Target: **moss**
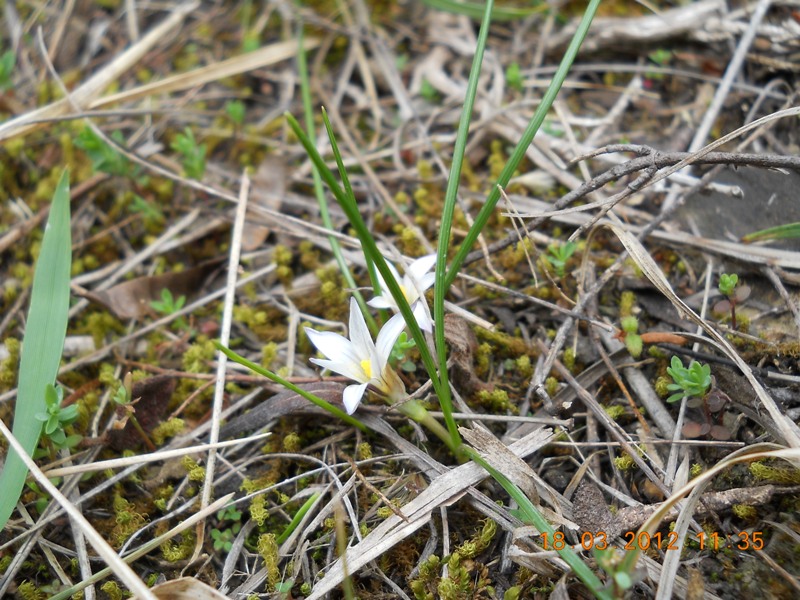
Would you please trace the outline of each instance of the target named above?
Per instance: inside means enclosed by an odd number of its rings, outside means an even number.
[[[392,516],[394,512],[391,508],[384,506],[377,509],[376,514],[378,518],[384,520]]]
[[[624,472],[633,469],[635,465],[633,458],[626,453],[614,459],[614,463],[617,469]]]
[[[556,378],[551,376],[545,380],[545,390],[550,397],[554,396],[558,392],[559,388],[559,382]]]
[[[478,398],[483,406],[492,412],[517,414],[517,407],[512,404],[506,391],[501,389],[495,389],[493,390],[480,390],[478,393]]]
[[[669,395],[670,391],[668,387],[672,382],[670,378],[663,376],[656,378],[654,386],[655,391],[660,398],[665,398]]]
[[[636,295],[631,291],[624,291],[621,295],[619,303],[619,315],[621,319],[626,317],[633,316],[633,310],[636,304]]]
[[[99,348],[105,345],[107,337],[110,333],[124,334],[125,329],[121,322],[107,311],[97,311],[88,315],[84,329],[92,337],[95,347]]]
[[[185,427],[185,423],[183,419],[174,417],[157,425],[152,431],[150,435],[153,442],[156,446],[161,446],[165,443],[166,439],[178,435],[184,431]]]
[[[115,493],[113,500],[113,509],[115,517],[115,525],[111,533],[111,541],[117,548],[121,547],[130,536],[144,526],[147,522],[146,515],[137,511],[135,506],[118,493]]]
[[[373,453],[371,445],[367,442],[361,442],[356,448],[356,456],[358,460],[368,460],[373,457]]]
[[[18,597],[24,600],[43,600],[47,597],[45,593],[37,588],[32,582],[26,581],[20,584],[17,588]]]
[[[250,513],[251,517],[259,526],[263,526],[266,521],[269,517],[269,512],[266,506],[266,498],[264,494],[260,494],[253,497],[250,504]]]
[[[123,592],[118,583],[114,581],[107,581],[99,588],[108,596],[109,600],[123,600],[124,597]]]
[[[486,377],[489,372],[490,360],[493,354],[492,346],[488,343],[484,342],[477,347],[476,354],[476,359],[475,363],[476,367],[476,374],[480,377]]]
[[[574,372],[576,364],[576,356],[575,351],[572,347],[564,348],[563,354],[562,361],[564,365],[570,372]]]
[[[750,464],[749,469],[752,475],[760,480],[787,485],[800,485],[800,470],[792,467],[785,463],[777,461],[757,461]]]
[[[743,504],[734,504],[731,508],[734,515],[741,519],[750,521],[754,520],[758,518],[758,510],[754,506]]]
[[[529,356],[525,354],[518,357],[515,362],[515,366],[520,376],[526,379],[531,377],[534,371],[534,369]]]
[[[274,534],[267,533],[259,536],[257,544],[257,550],[263,561],[267,576],[268,587],[271,592],[280,580],[280,570],[278,569],[279,559],[277,542]]]
[[[611,406],[603,406],[604,410],[612,420],[616,421],[625,414],[625,407],[618,405]]]
[[[192,556],[196,540],[193,532],[187,530],[182,533],[182,537],[179,541],[171,540],[165,542],[161,544],[160,549],[165,560],[169,562],[177,562],[185,560]]]
[[[21,345],[19,340],[15,338],[9,337],[4,342],[6,348],[8,352],[8,356],[2,361],[0,361],[0,390],[6,391],[12,389],[16,384],[17,369],[19,364],[20,350]]]
[[[190,481],[201,482],[205,481],[206,473],[205,468],[199,465],[195,460],[188,456],[184,456],[181,461],[182,465],[186,471]]]
[[[182,359],[182,365],[184,370],[190,373],[203,373],[207,372],[207,363],[215,357],[217,351],[212,340],[206,340],[191,345],[187,348]]]
[[[704,472],[704,469],[702,465],[698,463],[693,463],[690,469],[690,479],[696,478]]]
[[[283,449],[287,452],[293,453],[297,452],[301,449],[302,445],[300,436],[295,432],[291,432],[285,436],[283,440]]]

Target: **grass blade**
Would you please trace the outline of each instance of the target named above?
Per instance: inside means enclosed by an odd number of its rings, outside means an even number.
[[[555,99],[575,59],[591,23],[600,4],[600,0],[591,0],[554,76],[552,81],[508,162],[505,166],[492,190],[460,247],[450,266],[445,283],[448,287],[455,279],[464,260],[476,241],[478,236],[488,221],[500,197],[500,188],[505,188],[522,159]]]
[[[452,13],[465,15],[471,18],[480,19],[484,13],[484,5],[478,2],[474,2],[453,0],[423,0],[423,3],[432,8]],[[507,21],[521,19],[536,13],[542,12],[550,8],[546,2],[541,2],[529,8],[501,7],[493,7],[491,14],[492,20],[497,21]]]
[[[17,396],[12,432],[30,456],[38,443],[43,424],[35,415],[45,410],[45,387],[55,382],[67,329],[70,283],[71,246],[69,180],[68,172],[64,171],[55,191],[32,284],[31,299],[22,345]],[[0,479],[0,530],[4,527],[20,497],[28,470],[16,452],[10,449]]]

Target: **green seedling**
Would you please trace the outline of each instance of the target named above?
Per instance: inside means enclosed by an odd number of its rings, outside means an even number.
[[[48,383],[45,388],[45,410],[36,414],[36,419],[42,422],[42,436],[56,449],[70,448],[75,446],[83,437],[77,434],[67,435],[64,428],[77,420],[78,416],[78,408],[75,404],[65,407],[61,406],[64,395],[62,386],[56,387],[52,384]]]
[[[409,339],[406,333],[402,332],[393,346],[391,354],[389,359],[391,363],[400,365],[400,368],[407,372],[412,372],[416,370],[416,364],[407,358],[407,353],[417,346],[413,339]]]
[[[519,92],[522,92],[524,88],[524,81],[519,64],[516,62],[511,62],[507,68],[505,73],[506,81],[509,87]]]
[[[627,316],[622,318],[621,323],[622,331],[622,335],[625,345],[632,357],[637,358],[641,355],[643,347],[643,342],[642,338],[638,333],[638,319],[633,316]]]
[[[667,65],[670,61],[672,57],[672,53],[668,50],[664,49],[658,49],[648,54],[648,59],[657,65],[662,67]],[[648,79],[655,80],[662,80],[664,76],[661,72],[647,71],[645,75]]]
[[[227,102],[225,105],[225,112],[228,117],[237,127],[241,127],[244,122],[245,114],[245,106],[243,102],[239,100],[233,100]]]
[[[182,157],[181,161],[185,176],[197,180],[201,180],[204,174],[206,165],[205,161],[206,151],[206,144],[198,144],[191,129],[187,127],[184,132],[177,134],[170,147]]]
[[[130,212],[141,214],[146,224],[152,223],[155,224],[160,224],[165,221],[164,212],[153,202],[149,202],[140,196],[139,195],[135,195],[129,207]]]
[[[12,87],[11,77],[16,61],[16,55],[12,50],[8,50],[0,56],[0,91],[4,92]]]
[[[171,315],[176,313],[182,309],[186,301],[186,297],[182,295],[177,298],[174,298],[171,291],[167,288],[163,288],[161,292],[161,301],[157,300],[151,301],[150,306],[158,313],[164,315]],[[184,330],[188,329],[188,325],[181,315],[175,321],[175,326],[179,329]]]
[[[211,534],[214,550],[228,552],[232,549],[232,545],[235,538],[241,529],[241,522],[242,512],[237,510],[235,506],[229,506],[217,512],[217,518],[221,523],[229,521],[233,522],[232,526],[224,529],[212,529]]]
[[[736,305],[749,297],[750,293],[750,287],[746,285],[738,285],[739,279],[737,274],[728,274],[722,273],[720,277],[718,288],[720,292],[727,298],[715,304],[713,312],[720,313],[730,312],[732,329],[737,329]]]
[[[126,176],[135,175],[136,170],[133,164],[115,148],[110,145],[91,128],[87,126],[81,132],[75,140],[75,145],[86,153],[92,162],[93,171],[118,176]],[[118,130],[111,133],[110,138],[122,146],[125,142],[122,132]]]
[[[673,356],[671,360],[671,366],[667,368],[667,372],[672,378],[674,383],[666,385],[668,390],[676,392],[666,399],[670,403],[678,401],[685,397],[690,397],[703,398],[706,394],[712,383],[711,370],[710,366],[702,364],[696,361],[691,361],[688,368],[684,367],[681,359],[677,356]]]
[[[434,103],[438,102],[439,98],[439,94],[435,87],[426,79],[423,79],[421,83],[420,90],[420,96],[429,102]]]
[[[139,399],[133,399],[132,394],[132,375],[129,371],[125,376],[122,383],[117,389],[112,398],[112,400],[117,407],[118,422],[115,424],[115,428],[120,429],[124,428],[129,420],[150,451],[156,451],[157,448],[139,422],[135,415],[135,405]]]
[[[577,243],[570,241],[560,244],[552,244],[547,247],[548,254],[546,257],[558,277],[563,278],[565,274],[565,270],[567,263],[574,253],[577,248]]]

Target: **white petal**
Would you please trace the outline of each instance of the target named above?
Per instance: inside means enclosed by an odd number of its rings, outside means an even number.
[[[396,310],[396,306],[393,299],[389,296],[382,295],[372,298],[367,304],[373,308],[382,309],[392,309]]]
[[[352,344],[353,350],[358,356],[359,362],[370,357],[370,349],[374,347],[373,342],[362,313],[355,299],[351,296],[350,309],[349,334]]]
[[[435,273],[427,273],[420,278],[416,280],[418,285],[419,289],[423,292],[427,290],[433,286],[435,281]]]
[[[410,264],[406,270],[406,273],[419,282],[425,274],[429,272],[436,262],[437,254],[430,254],[417,259]]]
[[[344,361],[357,362],[361,361],[354,349],[351,341],[336,333],[332,332],[320,332],[310,328],[306,327],[305,330],[312,344],[325,356],[336,361]]]
[[[373,372],[374,374],[381,373],[389,358],[392,348],[405,327],[405,322],[401,314],[398,313],[391,318],[382,328],[377,336],[376,345],[377,354],[381,362],[379,370]]]
[[[364,371],[359,362],[346,361],[328,360],[315,358],[311,358],[310,362],[324,368],[359,382],[364,382],[368,380]]]
[[[357,408],[362,398],[368,384],[364,383],[359,385],[353,385],[346,387],[343,393],[343,403],[348,414],[353,414]]]
[[[427,306],[421,298],[413,305],[413,313],[418,325],[423,331],[432,332],[433,328],[433,324],[428,311]]]

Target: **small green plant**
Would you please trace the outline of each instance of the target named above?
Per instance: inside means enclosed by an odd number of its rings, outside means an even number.
[[[57,449],[69,448],[75,446],[83,437],[76,434],[67,435],[64,428],[77,420],[78,416],[78,407],[74,404],[62,408],[64,394],[62,386],[56,387],[52,384],[48,383],[45,388],[45,410],[36,414],[36,419],[42,422],[42,432],[46,439]]]
[[[691,361],[688,368],[684,367],[681,359],[677,356],[673,356],[671,360],[671,366],[667,368],[667,372],[672,378],[674,383],[667,385],[669,391],[677,392],[667,398],[667,402],[675,402],[685,397],[696,397],[701,398],[705,396],[712,383],[711,370],[710,366],[702,364],[696,361]]]
[[[524,81],[519,64],[516,62],[512,62],[507,67],[505,75],[508,86],[517,91],[522,92],[524,88]]]
[[[91,128],[87,126],[80,133],[75,141],[75,145],[86,153],[92,162],[92,167],[95,172],[101,172],[117,176],[127,176],[135,174],[135,166],[115,148],[111,146]],[[126,142],[121,131],[117,130],[109,135],[112,140],[122,145]]]
[[[182,309],[186,301],[186,297],[182,295],[176,299],[168,288],[163,288],[161,292],[161,300],[157,300],[151,301],[150,305],[157,313],[165,315],[171,315],[176,313]],[[183,317],[178,317],[175,321],[175,325],[178,329],[185,330],[189,327]]]
[[[748,298],[750,294],[750,287],[746,285],[738,285],[739,279],[737,274],[729,274],[724,273],[720,275],[718,287],[720,293],[727,298],[715,304],[713,310],[717,313],[721,313],[730,312],[731,322],[731,328],[735,330],[737,326],[736,307],[738,303],[742,302]]]
[[[229,119],[239,128],[244,123],[245,113],[245,106],[243,102],[239,100],[230,100],[225,105],[225,112]]]
[[[391,363],[399,365],[401,369],[407,372],[412,372],[416,370],[416,364],[406,356],[409,351],[416,347],[416,343],[413,339],[409,339],[406,333],[402,332],[393,346],[389,359]]]
[[[140,196],[135,194],[129,208],[130,212],[141,214],[146,224],[160,224],[165,221],[164,212],[153,202],[149,202]]]
[[[232,545],[235,538],[241,529],[241,522],[242,512],[237,510],[235,506],[231,505],[217,512],[217,517],[220,523],[231,521],[233,526],[223,529],[212,529],[211,534],[214,550],[228,552],[232,549]]]
[[[660,67],[666,66],[670,61],[672,57],[672,52],[668,50],[660,48],[652,52],[648,55],[648,59]],[[647,71],[645,75],[648,79],[657,80],[663,79],[663,73],[655,71]]]
[[[566,264],[572,256],[577,248],[577,243],[570,241],[560,244],[552,244],[547,247],[548,254],[546,257],[558,277],[563,279],[565,272]]]
[[[731,297],[738,282],[738,274],[728,274],[724,273],[720,275],[718,287],[720,293],[727,297]]]
[[[205,161],[206,151],[206,144],[198,144],[191,129],[187,127],[184,132],[177,134],[171,145],[171,149],[180,154],[182,158],[181,162],[183,167],[184,173],[187,177],[199,180],[203,177],[206,165]]]
[[[436,89],[427,79],[423,79],[420,88],[420,96],[429,102],[436,103],[439,99],[439,95]]]
[[[636,317],[629,315],[621,319],[621,324],[623,335],[625,345],[631,355],[635,358],[639,358],[642,352],[643,346],[643,342],[642,338],[638,333],[638,320]]]
[[[4,92],[12,87],[11,77],[16,61],[16,55],[11,49],[0,55],[0,91]]]

